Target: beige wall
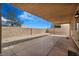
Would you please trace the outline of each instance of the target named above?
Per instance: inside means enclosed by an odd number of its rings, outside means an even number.
[[[58,35],[65,35],[64,32],[65,31],[61,28],[55,28],[55,34]]]
[[[32,29],[32,35],[39,34],[41,34],[46,32],[46,29]]]
[[[71,26],[71,36],[75,43],[76,43],[77,47],[79,48],[79,24],[76,24],[79,23],[79,19],[75,19],[74,15],[73,15],[73,18],[70,26]],[[76,9],[75,14],[77,10],[79,10],[79,5],[78,8]],[[77,26],[78,25],[78,26]],[[76,28],[77,27],[77,28]]]
[[[60,35],[69,35],[70,33],[70,25],[68,24],[61,24],[61,28],[53,28],[48,30],[48,32],[53,34]]]
[[[31,35],[32,32],[32,35],[40,34],[41,33],[45,33],[45,29],[32,29],[32,30],[28,28],[15,27],[2,27],[2,38],[7,38],[11,37],[20,36],[26,35],[27,36]]]
[[[79,30],[77,31],[73,30],[71,34],[73,34],[71,36],[74,41],[79,49]]]
[[[30,29],[17,27],[2,27],[2,38],[6,38],[16,36],[28,35],[26,36],[30,35]]]
[[[55,34],[54,33],[54,28],[50,29],[47,29],[47,33]]]
[[[72,32],[71,35],[72,33],[71,37],[75,40],[79,40],[79,30],[77,31],[72,31]]]
[[[61,24],[61,29],[63,30],[63,34],[66,35],[70,35],[70,24]]]

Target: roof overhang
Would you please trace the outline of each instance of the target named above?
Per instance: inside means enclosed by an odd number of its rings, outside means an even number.
[[[70,23],[73,17],[75,11],[78,5],[79,4],[73,3],[68,3],[70,4],[66,3],[61,4],[63,3],[59,4],[61,3],[57,4],[53,3],[13,3],[13,5],[17,7],[30,13],[34,15],[36,15],[43,18],[44,19],[45,19],[54,23]]]

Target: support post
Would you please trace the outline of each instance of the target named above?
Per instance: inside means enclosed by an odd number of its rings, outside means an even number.
[[[31,29],[31,36],[32,34],[32,27]]]

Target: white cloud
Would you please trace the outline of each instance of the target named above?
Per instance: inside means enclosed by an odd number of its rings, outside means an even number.
[[[8,20],[3,17],[1,17],[2,22],[3,21],[7,21]]]
[[[3,21],[12,21],[9,19],[7,19],[2,16],[1,19]]]
[[[28,16],[25,12],[18,17],[22,18],[28,18]]]
[[[22,18],[32,20],[36,20],[32,17],[34,16],[29,13],[28,13],[25,12],[18,17]],[[29,15],[30,15],[30,16],[29,17]]]

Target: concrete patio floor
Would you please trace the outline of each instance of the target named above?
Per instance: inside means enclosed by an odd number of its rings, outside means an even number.
[[[2,39],[2,47],[5,47],[17,44],[23,42],[34,39],[35,38],[37,38],[49,35],[49,33],[41,33],[43,34],[32,35],[26,36],[28,35],[18,36],[16,35],[15,37],[3,38]]]
[[[67,56],[68,54],[68,50],[69,50],[79,53],[78,49],[72,39],[67,39],[66,37],[54,36],[43,36],[45,37],[36,38],[32,40],[27,41],[20,43],[19,43],[15,45],[10,46],[2,48],[2,54],[0,55],[5,56]]]

